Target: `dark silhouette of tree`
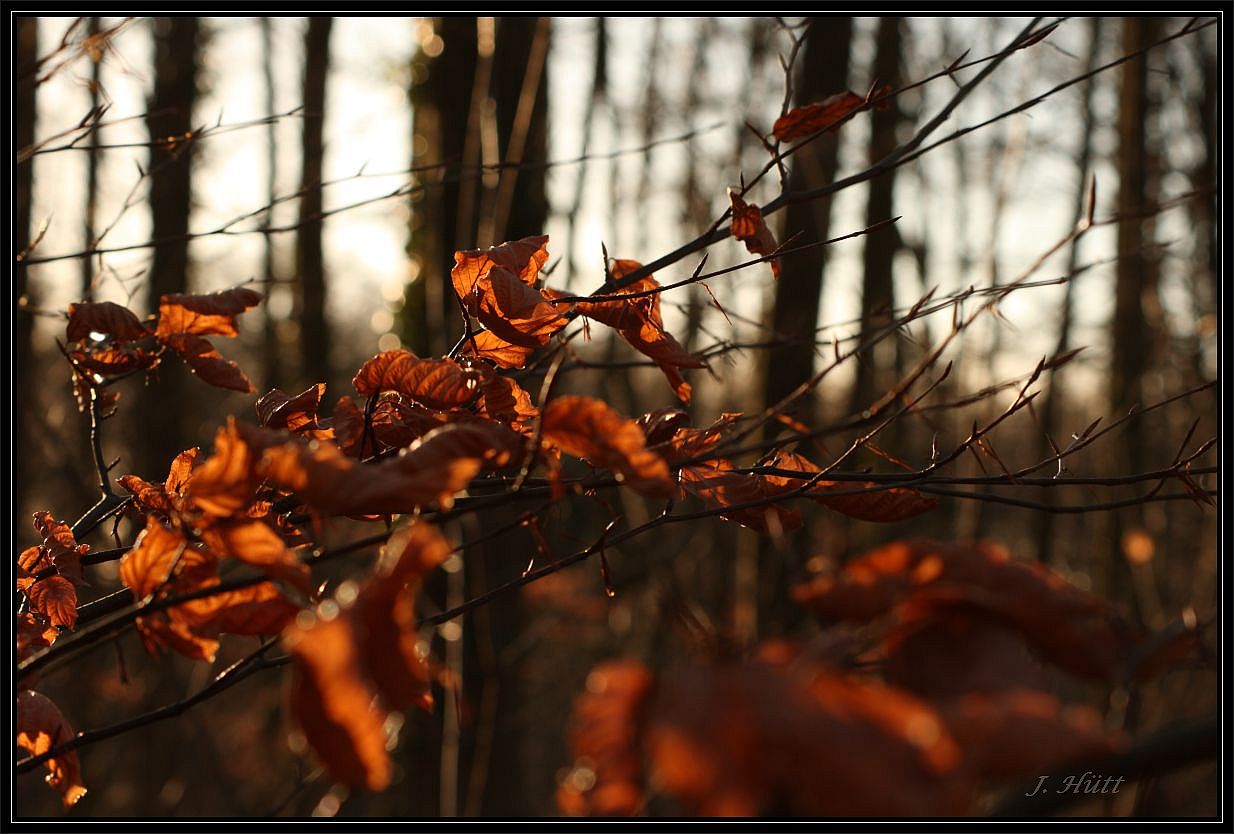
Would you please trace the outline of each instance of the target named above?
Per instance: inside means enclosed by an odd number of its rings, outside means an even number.
[[[31,468],[30,415],[37,410],[32,407],[34,359],[32,347],[33,317],[23,307],[35,307],[35,302],[28,280],[28,268],[20,256],[14,265],[13,306],[11,312],[15,344],[14,441],[16,471],[14,475],[17,483],[25,484]],[[35,138],[36,110],[36,77],[35,66],[38,59],[38,18],[23,16],[16,19],[14,59],[15,86],[14,107],[14,137],[18,150],[33,145]],[[17,166],[15,173],[13,229],[15,250],[18,254],[26,252],[31,240],[31,219],[34,160],[30,159]]]
[[[296,243],[296,279],[299,292],[297,308],[301,350],[301,379],[331,381],[331,335],[326,309],[327,290],[322,245],[322,199],[323,131],[326,100],[326,84],[329,68],[329,43],[333,17],[309,17],[305,38],[305,58],[303,82],[303,115],[301,192]]]
[[[189,285],[189,222],[192,205],[191,174],[196,144],[185,137],[193,130],[192,116],[197,94],[199,23],[196,17],[162,17],[151,20],[154,42],[154,69],[153,92],[148,102],[146,123],[151,142],[149,164],[149,203],[152,225],[153,255],[146,283],[146,307],[155,313],[164,294],[185,292]],[[138,441],[132,444],[134,471],[148,477],[159,477],[166,472],[167,461],[188,445],[185,401],[188,373],[182,363],[174,360],[163,363],[158,370],[158,384],[142,387],[137,411],[144,417]]]

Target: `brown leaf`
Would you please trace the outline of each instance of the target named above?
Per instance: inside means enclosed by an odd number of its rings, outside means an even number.
[[[937,500],[909,488],[881,488],[877,483],[848,481],[838,482],[820,480],[809,487],[803,496],[847,516],[869,522],[889,523],[901,521],[932,510],[937,506]],[[797,454],[779,450],[766,465],[771,468],[800,471],[811,475],[820,471],[818,466]],[[794,478],[786,476],[766,475],[765,480],[771,491],[788,491],[801,487],[809,478]],[[830,492],[851,492],[858,489],[867,489],[871,492],[830,496]]]
[[[794,108],[776,120],[773,126],[773,134],[778,142],[790,142],[803,138],[823,129],[829,132],[838,130],[843,121],[865,104],[866,99],[848,90],[828,97],[819,102]]]
[[[567,321],[539,291],[523,282],[517,275],[505,269],[495,268],[477,282],[471,294],[463,298],[464,307],[490,331],[504,341],[529,348],[541,348]]]
[[[263,582],[252,586],[219,593],[186,603],[170,610],[178,615],[181,621],[192,624],[195,633],[208,635],[227,634],[272,636],[280,633],[292,624],[301,609],[285,597],[272,582]],[[208,582],[202,587],[209,587],[217,582]]]
[[[677,492],[664,459],[646,448],[644,435],[637,423],[618,414],[600,400],[583,396],[566,396],[554,399],[544,409],[541,426],[542,438],[568,454],[589,459],[594,466],[612,470],[619,479],[638,492],[651,497],[668,498]]]
[[[745,243],[747,251],[760,255],[771,255],[778,247],[774,235],[767,226],[758,206],[747,204],[735,189],[728,190],[732,208],[731,234],[738,240]],[[780,259],[777,257],[767,261],[775,278],[779,278],[781,269]]]
[[[468,404],[477,395],[478,381],[475,375],[469,372],[450,359],[420,359],[407,350],[394,350],[377,355],[364,363],[352,380],[358,393],[365,396],[386,391],[394,391],[434,409],[452,409]]]
[[[235,363],[224,358],[208,340],[190,333],[183,334],[160,335],[160,341],[172,349],[187,363],[194,374],[208,384],[249,394],[255,390],[251,383]]]
[[[48,624],[44,618],[28,611],[16,615],[16,641],[18,662],[23,661],[39,649],[52,645],[59,636],[59,630]]]
[[[762,506],[753,506],[722,513],[721,517],[755,530],[765,535],[776,535],[799,528],[803,522],[797,510],[787,509],[772,502],[776,493],[768,490],[764,481],[753,474],[733,472],[731,463],[723,458],[683,467],[679,471],[680,484],[685,490],[699,498],[708,508],[719,509],[755,502],[762,502]]]
[[[68,308],[68,322],[66,330],[66,341],[71,342],[88,341],[92,332],[105,334],[120,342],[135,341],[151,334],[135,314],[127,308],[112,302],[82,302],[70,304]]]
[[[679,429],[688,427],[690,420],[688,413],[681,408],[673,407],[667,407],[643,414],[636,421],[645,434],[647,447],[653,448],[660,444],[671,440]]]
[[[523,437],[505,427],[489,422],[453,423],[427,433],[397,458],[362,465],[347,457],[332,443],[320,441],[304,446],[292,442],[266,451],[260,470],[273,483],[296,494],[301,501],[326,515],[397,514],[411,512],[423,504],[436,503],[448,506],[456,493],[481,470],[505,468],[522,455]]]
[[[261,397],[256,404],[259,422],[263,428],[284,429],[298,435],[313,438],[328,438],[333,436],[333,432],[318,425],[318,409],[326,387],[325,383],[318,383],[291,398],[279,389],[273,389]]]
[[[328,620],[319,618],[310,626],[292,626],[284,635],[285,644],[294,657],[295,674],[291,688],[290,715],[333,780],[352,787],[365,787],[374,791],[381,791],[390,783],[391,763],[386,750],[385,713],[375,702],[375,694],[361,675],[359,660],[350,619],[339,616]]]
[[[17,694],[16,709],[16,744],[36,756],[47,752],[57,745],[72,739],[76,735],[56,705],[44,695],[30,690],[23,690]],[[82,781],[78,759],[76,751],[69,751],[46,761],[44,765],[47,771],[46,782],[60,793],[65,808],[73,806],[87,791]]]
[[[104,377],[112,377],[142,369],[150,370],[160,364],[160,357],[156,354],[148,352],[129,344],[109,343],[101,346],[91,345],[86,349],[71,350],[69,355],[72,360],[81,370]]]
[[[233,337],[237,335],[235,316],[257,305],[263,297],[259,292],[243,287],[209,294],[193,295],[176,293],[163,295],[160,302],[159,319],[156,334],[160,340],[166,342],[173,337],[188,334]]]
[[[434,526],[426,522],[418,522],[401,528],[392,535],[385,547],[382,566],[362,587],[351,610],[361,662],[386,705],[393,709],[406,710],[414,706],[431,708],[431,672],[425,661],[418,653],[414,599],[424,576],[446,560],[453,549]]]

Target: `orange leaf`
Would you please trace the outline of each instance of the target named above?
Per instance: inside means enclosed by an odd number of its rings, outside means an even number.
[[[156,334],[162,341],[181,334],[236,336],[235,316],[257,305],[263,297],[260,293],[243,287],[209,294],[193,295],[175,293],[163,295],[160,302],[159,319]]]
[[[81,559],[90,549],[89,545],[77,543],[69,526],[53,518],[50,513],[43,511],[34,512],[34,525],[43,538],[42,552],[59,574],[78,584],[85,584],[81,572]],[[38,572],[29,565],[24,565],[31,573]]]
[[[735,190],[730,188],[728,192],[732,208],[731,232],[734,238],[745,243],[748,252],[760,255],[771,255],[778,247],[774,235],[767,226],[758,206],[747,204]],[[767,261],[775,278],[779,277],[781,269],[780,259],[777,257]]]
[[[723,513],[721,517],[770,536],[799,528],[803,522],[798,510],[786,509],[771,502],[776,493],[767,490],[764,482],[755,475],[733,472],[731,462],[719,459],[679,469],[681,486],[713,509],[725,508],[753,502],[763,502],[761,506],[748,507]]]
[[[644,802],[644,777],[639,745],[643,713],[654,688],[654,679],[643,665],[633,660],[615,660],[599,664],[587,677],[584,693],[575,698],[568,738],[571,752],[575,758],[575,768],[562,780],[557,793],[558,805],[569,815],[630,816],[638,813]]]
[[[18,661],[23,661],[37,650],[51,645],[59,637],[59,630],[47,624],[45,619],[31,612],[27,611],[16,615],[16,641]]]
[[[227,425],[216,432],[213,454],[204,464],[193,470],[185,486],[185,494],[203,512],[218,517],[226,517],[240,513],[253,502],[259,481],[255,471],[256,460],[265,445],[257,431],[229,417]]]
[[[566,320],[539,291],[523,282],[514,273],[496,267],[476,284],[472,294],[462,298],[465,308],[492,332],[506,342],[530,348],[538,348],[546,344],[553,334],[566,324]]]
[[[548,259],[547,245],[548,235],[539,235],[504,243],[486,250],[468,250],[455,252],[455,264],[451,274],[455,290],[459,298],[464,299],[476,292],[476,285],[496,267],[516,274],[520,280],[530,286],[534,286],[540,270]]]
[[[325,383],[319,383],[291,398],[279,389],[273,389],[261,397],[256,404],[259,422],[263,428],[284,429],[298,435],[317,438],[322,437],[331,437],[333,433],[318,426],[318,409],[326,387]]]
[[[209,385],[249,393],[255,390],[251,383],[235,363],[224,358],[208,340],[190,333],[159,336],[161,341],[176,352],[190,367],[193,373]]]
[[[524,367],[529,356],[535,348],[509,343],[488,330],[474,335],[465,345],[464,350],[466,354],[490,360],[501,367],[515,369]]]
[[[229,556],[258,568],[273,578],[282,579],[307,594],[311,594],[312,582],[309,568],[286,545],[282,537],[264,521],[256,520],[246,521],[222,520],[205,529],[202,534],[202,541],[218,556]]]
[[[396,391],[431,408],[442,409],[456,408],[467,404],[476,397],[478,381],[475,376],[450,359],[420,359],[407,350],[394,350],[377,355],[363,364],[352,380],[358,393],[365,396],[384,391]]]
[[[518,430],[530,429],[530,424],[539,416],[538,409],[534,406],[528,393],[513,379],[492,374],[481,385],[483,413]]]
[[[381,791],[390,782],[391,764],[386,749],[385,712],[375,704],[375,694],[362,677],[352,628],[347,618],[340,616],[330,620],[318,619],[309,627],[293,626],[283,635],[287,647],[294,657],[295,674],[291,689],[290,714],[332,779],[349,786]]]
[[[61,712],[51,700],[39,693],[29,690],[24,690],[18,693],[16,704],[16,744],[36,756],[45,753],[57,745],[72,739],[75,733]],[[78,759],[76,751],[70,751],[45,761],[47,771],[46,782],[60,793],[65,808],[73,806],[87,791],[82,781]]]
[[[794,108],[776,120],[773,126],[773,134],[778,142],[789,142],[803,138],[823,129],[829,132],[837,130],[843,121],[865,104],[865,98],[849,91],[827,97],[820,102]]]
[[[83,302],[70,304],[68,308],[68,322],[66,330],[66,340],[70,342],[87,341],[92,332],[102,333],[122,342],[138,340],[150,334],[138,317],[127,308],[112,302]]]
[[[77,597],[75,585],[67,579],[57,574],[32,583],[26,592],[31,610],[46,617],[52,626],[74,629],[77,619]]]
[[[388,541],[384,550],[382,568],[362,586],[351,611],[362,664],[386,704],[393,709],[405,710],[417,705],[423,708],[431,706],[431,673],[425,661],[416,651],[418,639],[413,603],[424,575],[445,561],[453,549],[434,526],[426,522],[418,522],[398,529]]]
[[[101,346],[90,344],[88,349],[73,350],[69,354],[74,363],[80,368],[91,373],[106,377],[115,376],[140,369],[152,369],[160,363],[160,357],[156,354],[145,351],[130,344],[107,343]]]
[[[646,449],[644,434],[637,423],[618,414],[600,400],[583,396],[564,396],[551,401],[544,410],[541,427],[543,439],[571,455],[589,459],[594,466],[613,470],[619,479],[640,493],[651,497],[668,498],[676,492],[668,467],[663,458]]]

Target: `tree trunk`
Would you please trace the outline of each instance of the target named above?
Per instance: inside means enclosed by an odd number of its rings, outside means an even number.
[[[88,144],[83,233],[84,248],[89,249],[94,245],[98,171],[99,161],[100,127],[92,129]],[[102,59],[92,61],[89,85],[91,113],[95,113],[100,105]],[[89,301],[93,300],[93,273],[94,257],[83,257],[80,266],[81,296],[83,300]],[[87,37],[97,36],[100,31],[100,17],[89,17],[87,24]]]
[[[276,280],[273,237],[267,232],[264,242],[263,275],[267,302],[261,305],[263,321],[263,392],[282,386],[283,378],[278,323],[273,316],[271,300],[274,295],[285,290]],[[266,114],[273,117],[276,105],[276,92],[274,74],[274,49],[271,17],[259,17],[259,25],[262,41],[262,64]],[[277,123],[272,119],[266,128],[267,161],[266,198],[270,207],[262,221],[263,229],[268,230],[273,224],[274,202],[276,198],[278,159]]]
[[[32,348],[33,318],[23,307],[38,307],[28,280],[28,270],[23,258],[14,263],[14,304],[10,314],[15,325],[15,372],[13,446],[15,461],[14,480],[19,485],[29,484],[28,476],[33,471],[28,452],[34,445],[28,433],[32,425],[38,425],[38,409],[33,399],[35,392],[32,382],[35,376],[34,357]],[[35,66],[38,58],[38,21],[36,17],[22,16],[16,19],[15,65],[14,138],[18,150],[32,146],[35,138],[36,102]],[[32,192],[35,157],[16,165],[14,188],[15,209],[13,219],[14,251],[23,254],[31,240]],[[20,517],[27,518],[26,508],[19,507]],[[19,489],[18,494],[24,494],[29,490]]]
[[[300,328],[301,362],[301,383],[330,382],[331,336],[326,311],[326,286],[322,246],[322,192],[323,134],[326,84],[329,67],[329,43],[332,17],[310,17],[305,36],[305,63],[303,85],[303,118],[301,192],[296,243],[296,277],[300,291],[298,316]]]
[[[894,259],[899,247],[899,235],[893,226],[863,238],[863,273],[860,340],[864,343],[892,321],[893,314],[893,275]],[[890,388],[897,363],[898,337],[893,333],[866,350],[857,358],[855,379],[850,400],[850,413],[859,414]],[[873,75],[879,85],[899,86],[901,82],[900,61],[903,20],[898,17],[884,17],[879,19]],[[893,97],[885,110],[876,108],[870,113],[871,137],[869,148],[869,163],[874,164],[888,155],[897,145],[896,130],[902,118],[898,104]],[[888,219],[892,214],[896,171],[894,169],[870,181],[866,213],[866,226]]]
[[[814,343],[824,281],[826,247],[817,247],[783,258],[783,270],[776,285],[772,322],[773,331],[784,343],[768,351],[764,401],[770,406],[780,401],[814,374]],[[851,17],[813,19],[805,41],[795,92],[797,105],[810,103],[847,89],[852,22]],[[794,153],[788,187],[790,192],[821,187],[834,180],[837,164],[837,142],[834,134],[827,134]],[[780,240],[800,232],[798,246],[824,240],[829,237],[831,201],[826,199],[792,203],[785,211],[785,224]],[[810,426],[814,417],[816,397],[807,395],[795,403],[795,417]]]
[[[154,41],[154,82],[145,122],[152,142],[149,165],[149,202],[152,220],[152,240],[161,241],[154,246],[147,288],[147,309],[156,313],[163,294],[185,292],[189,285],[189,248],[187,239],[191,209],[191,175],[196,143],[180,142],[161,147],[156,143],[168,137],[180,137],[192,130],[192,116],[197,90],[199,20],[194,17],[165,17],[152,21]],[[185,397],[188,386],[188,373],[180,361],[171,359],[160,365],[157,382],[142,387],[136,412],[144,416],[133,448],[136,471],[148,479],[164,478],[171,460],[190,443]]]

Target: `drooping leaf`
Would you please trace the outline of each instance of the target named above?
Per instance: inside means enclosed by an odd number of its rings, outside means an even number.
[[[518,276],[520,280],[529,286],[534,286],[540,271],[548,259],[547,245],[548,235],[539,235],[504,243],[486,250],[467,250],[454,253],[456,264],[451,273],[455,291],[459,298],[464,299],[476,292],[476,285],[495,268],[503,269]]]
[[[361,661],[384,703],[392,709],[406,710],[412,707],[429,708],[432,702],[430,686],[432,678],[428,665],[418,653],[414,599],[424,576],[444,561],[453,549],[432,524],[419,522],[401,528],[392,535],[385,548],[382,567],[362,585],[351,610]]]
[[[105,377],[113,377],[139,370],[151,370],[161,362],[158,355],[129,344],[108,343],[102,346],[91,346],[85,349],[77,349],[69,351],[69,356],[77,367],[89,373]]]
[[[646,449],[644,434],[636,422],[618,414],[602,401],[587,396],[564,396],[552,400],[544,409],[541,424],[542,438],[569,454],[588,459],[595,466],[612,470],[623,482],[642,494],[652,497],[667,498],[676,492],[668,467],[663,458]]]
[[[732,210],[731,233],[734,238],[745,243],[747,251],[760,255],[771,255],[778,247],[774,235],[767,226],[758,206],[747,204],[736,190],[729,188],[729,194]],[[777,257],[767,261],[775,278],[779,278],[781,269],[780,259]]]
[[[44,695],[31,690],[24,690],[18,693],[16,703],[16,744],[36,756],[47,752],[57,745],[72,739],[75,733],[56,705]],[[75,805],[87,792],[81,777],[79,761],[76,751],[70,751],[46,760],[44,766],[47,771],[46,782],[60,793],[65,809]]]
[[[77,584],[85,584],[82,577],[81,558],[90,551],[89,545],[77,543],[70,527],[63,522],[55,520],[51,514],[45,511],[36,511],[34,515],[34,526],[43,538],[38,567],[28,564],[23,565],[30,573],[35,573],[48,564],[53,565],[58,573]]]
[[[482,406],[484,415],[508,425],[520,431],[527,430],[539,414],[528,393],[512,378],[492,374],[481,383]]]
[[[384,391],[394,391],[434,409],[448,409],[460,407],[472,401],[478,393],[478,378],[450,359],[420,359],[410,352],[402,349],[382,353],[365,362],[353,379],[353,384],[359,394],[367,396]]]
[[[333,780],[346,785],[380,791],[389,784],[392,766],[386,750],[385,712],[375,701],[376,695],[362,676],[352,627],[349,618],[339,616],[328,620],[319,618],[307,627],[295,625],[284,633],[285,644],[294,657],[295,674],[291,688],[290,715]]]
[[[158,337],[162,342],[177,353],[190,367],[193,373],[209,385],[249,393],[255,390],[252,384],[240,369],[236,363],[223,357],[208,340],[191,333],[177,333]]]
[[[544,346],[552,336],[566,324],[566,320],[558,311],[539,291],[523,282],[516,274],[501,268],[495,268],[476,283],[472,293],[462,299],[465,309],[495,335],[508,343],[534,349]]]
[[[333,436],[333,432],[318,425],[318,409],[326,387],[325,383],[318,383],[293,397],[289,396],[279,389],[273,389],[261,397],[256,404],[259,422],[263,428],[284,429],[294,434],[311,438],[328,438]]]
[[[259,292],[243,287],[223,291],[196,295],[175,293],[163,295],[160,302],[159,317],[156,333],[160,340],[166,342],[174,336],[191,334],[200,336],[211,335],[234,337],[238,334],[235,321],[237,315],[257,305],[263,297]]]
[[[69,304],[66,337],[67,342],[87,341],[92,332],[104,334],[120,342],[135,341],[151,334],[135,314],[127,308],[112,302],[81,302]]]
[[[213,452],[206,462],[192,471],[185,487],[185,494],[203,512],[216,517],[226,517],[240,513],[252,503],[260,480],[256,472],[256,463],[266,442],[258,431],[229,417],[227,424],[216,432]]]
[[[16,642],[18,663],[23,661],[37,650],[52,645],[59,636],[59,630],[48,624],[45,618],[30,611],[26,611],[16,615]]]
[[[644,431],[647,447],[653,448],[660,444],[672,439],[678,429],[689,427],[690,419],[688,413],[681,408],[673,407],[667,407],[643,414],[636,421]]]

